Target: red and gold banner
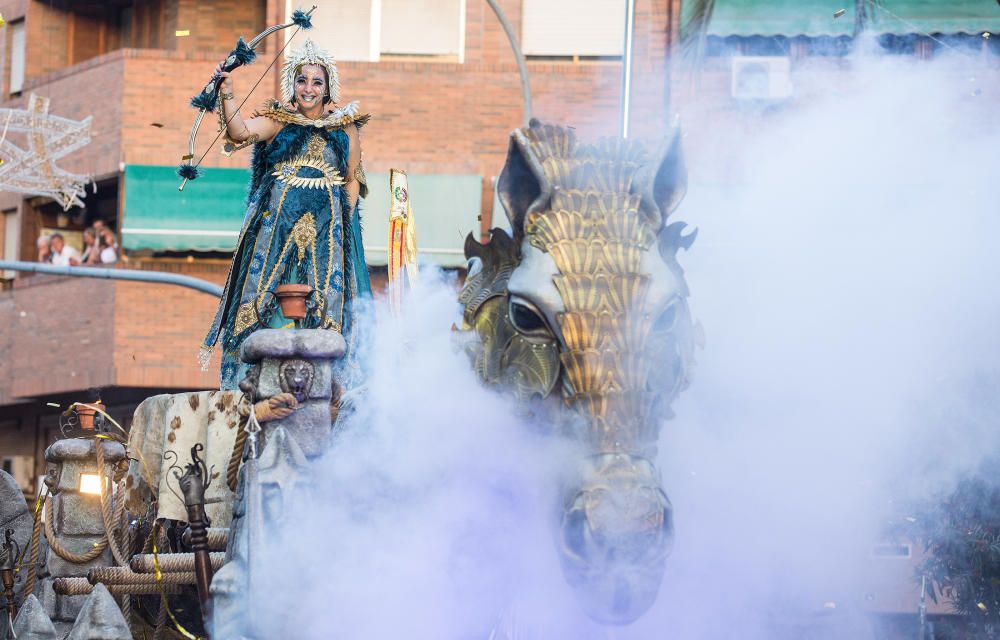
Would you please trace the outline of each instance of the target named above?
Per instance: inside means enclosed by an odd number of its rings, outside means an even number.
[[[404,271],[411,286],[416,281],[417,275],[416,256],[417,252],[415,224],[408,188],[407,176],[404,171],[390,168],[390,216],[388,236],[388,290],[391,309],[396,315],[400,311],[404,287],[402,276]]]

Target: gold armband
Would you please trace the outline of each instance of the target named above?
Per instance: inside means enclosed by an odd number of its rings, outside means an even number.
[[[361,164],[360,160],[353,173],[353,177],[357,180],[360,186],[359,191],[360,196],[363,198],[367,197],[368,191],[366,176],[362,163]]]

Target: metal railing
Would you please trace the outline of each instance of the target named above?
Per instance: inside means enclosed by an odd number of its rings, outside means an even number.
[[[76,266],[56,266],[51,264],[20,261],[8,261],[0,260],[0,269],[75,277],[81,277],[144,282],[174,285],[188,288],[217,297],[222,297],[223,287],[210,282],[190,276],[152,271]]]

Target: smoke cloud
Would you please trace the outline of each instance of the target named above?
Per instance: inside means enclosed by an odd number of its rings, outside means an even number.
[[[632,626],[604,631],[583,618],[558,569],[551,532],[557,477],[575,452],[520,420],[507,400],[479,387],[465,357],[453,351],[449,328],[457,317],[454,282],[428,269],[401,322],[379,313],[370,390],[330,452],[314,467],[316,493],[300,503],[293,525],[275,534],[265,610],[276,638],[486,638],[501,613],[533,631],[524,638],[793,639],[828,617],[836,622],[832,637],[865,638],[866,571],[883,525],[911,499],[941,492],[1000,444],[996,403],[981,389],[995,387],[998,356],[1000,233],[995,184],[1000,172],[1000,133],[988,114],[988,97],[971,95],[987,80],[997,87],[997,70],[969,72],[965,59],[914,63],[888,59],[858,59],[835,89],[823,73],[796,78],[796,94],[810,97],[796,106],[762,112],[715,112],[711,127],[738,134],[688,136],[690,190],[675,217],[699,228],[699,240],[680,259],[687,271],[692,307],[708,338],[690,387],[673,406],[677,417],[664,425],[659,462],[675,512],[676,541],[657,605]],[[720,165],[732,171],[722,182],[716,174]]]

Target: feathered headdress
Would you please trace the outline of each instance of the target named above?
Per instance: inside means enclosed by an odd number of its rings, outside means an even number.
[[[295,95],[295,80],[300,67],[307,64],[314,64],[322,66],[326,71],[328,80],[330,97],[333,102],[340,101],[340,83],[335,60],[329,53],[315,44],[311,39],[307,39],[303,44],[302,48],[296,50],[287,58],[282,71],[282,97],[285,102],[290,102]]]

